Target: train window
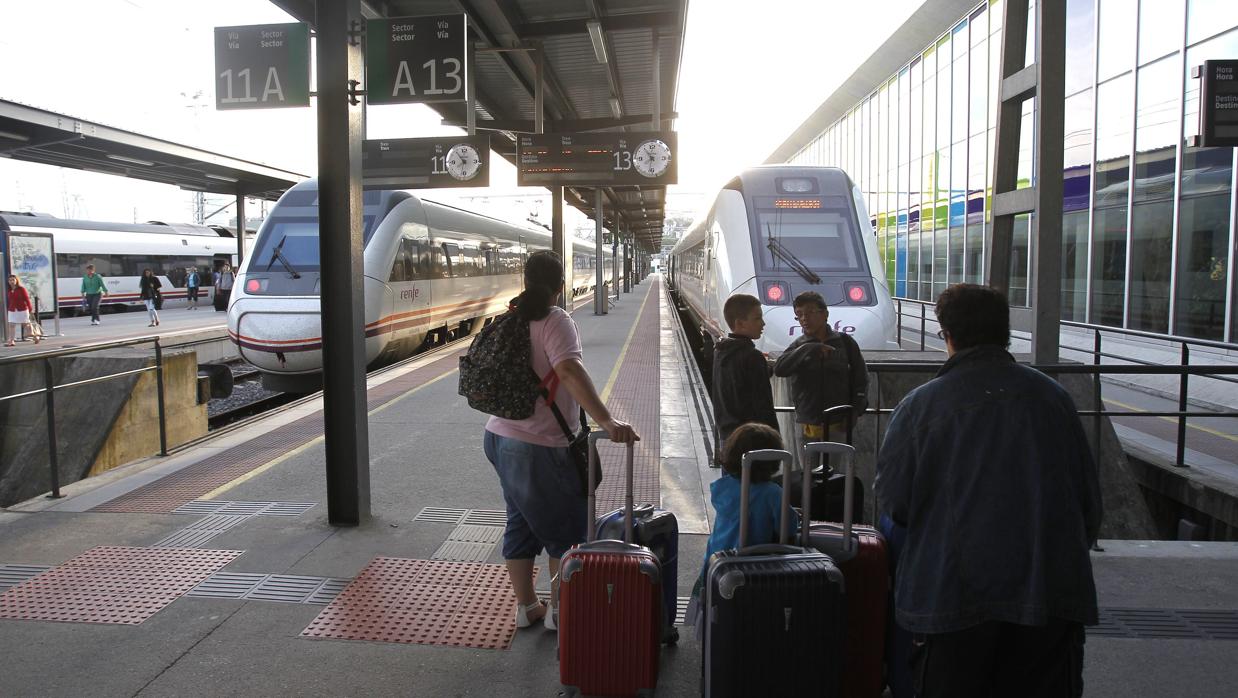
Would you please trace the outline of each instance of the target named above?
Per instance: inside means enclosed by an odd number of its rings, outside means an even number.
[[[861,257],[849,212],[825,210],[781,210],[758,212],[758,234],[764,269],[770,271],[790,271],[792,266],[767,248],[766,240],[770,235],[780,243],[780,248],[811,269],[820,271],[853,270],[861,268]]]
[[[401,240],[397,245],[394,256],[389,275],[389,282],[403,282],[411,280],[408,269],[409,265],[407,245],[408,240]]]
[[[460,254],[457,244],[444,242],[440,246],[443,261],[441,271],[441,278],[451,278],[457,275],[455,268],[457,261],[456,257]]]

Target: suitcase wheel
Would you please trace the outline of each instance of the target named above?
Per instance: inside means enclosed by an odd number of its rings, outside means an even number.
[[[678,628],[673,627],[664,633],[663,643],[668,646],[675,646],[677,643],[680,637]]]

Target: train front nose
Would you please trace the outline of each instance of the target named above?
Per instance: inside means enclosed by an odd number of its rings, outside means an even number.
[[[299,374],[320,372],[322,368],[320,308],[318,298],[295,299],[283,298],[276,303],[253,297],[244,297],[236,300],[229,309],[229,332],[244,359],[262,371],[277,374]]]
[[[888,349],[881,317],[873,308],[865,306],[835,306],[830,308],[829,325],[837,332],[849,334],[855,339],[861,350],[871,350]],[[783,352],[792,341],[802,335],[802,328],[794,316],[794,309],[790,306],[766,306],[764,315],[766,323],[763,335],[757,345],[758,349],[775,356]]]

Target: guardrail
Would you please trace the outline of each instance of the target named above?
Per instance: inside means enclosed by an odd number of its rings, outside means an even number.
[[[59,349],[37,352],[16,356],[0,358],[0,370],[26,363],[41,362],[43,366],[44,387],[0,397],[0,403],[40,395],[44,395],[49,452],[49,464],[52,490],[48,498],[61,498],[58,464],[57,433],[55,418],[55,391],[153,371],[156,376],[156,391],[158,410],[160,457],[168,454],[164,383],[164,370],[163,353],[165,349],[176,349],[221,341],[218,337],[200,339],[164,345],[164,337],[156,335],[146,336],[97,344],[86,347]],[[107,350],[139,346],[153,344],[155,365],[61,384],[55,384],[52,360]]]

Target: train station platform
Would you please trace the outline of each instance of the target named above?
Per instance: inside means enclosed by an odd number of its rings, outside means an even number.
[[[372,521],[351,529],[327,524],[320,401],[306,401],[169,457],[148,459],[68,487],[64,500],[34,499],[0,512],[0,695],[429,695],[555,696],[559,690],[555,634],[538,626],[518,631],[498,545],[504,517],[498,480],[482,452],[483,415],[469,409],[455,391],[460,344],[370,377],[368,385]],[[1238,636],[1238,544],[1105,541],[1094,557],[1104,622],[1088,636],[1085,678],[1088,696],[1211,695],[1238,682],[1232,656]],[[654,275],[623,294],[608,316],[594,316],[589,305],[576,311],[588,370],[615,416],[630,421],[642,437],[636,453],[636,499],[673,510],[681,526],[678,596],[687,596],[701,563],[709,527],[708,485],[719,471],[709,469],[708,405],[661,279]],[[699,694],[699,647],[688,631],[678,644],[663,651],[658,695],[689,696]],[[606,451],[600,507],[614,507],[622,494],[618,451]],[[538,589],[550,586],[541,572]]]
[[[101,315],[101,325],[92,325],[89,316],[67,317],[59,319],[59,333],[55,333],[56,321],[50,318],[41,321],[45,336],[37,345],[30,339],[21,340],[20,332],[14,347],[0,347],[0,357],[22,355],[55,349],[85,348],[95,345],[146,337],[160,336],[165,347],[188,342],[199,344],[200,362],[230,360],[238,356],[226,333],[226,313],[215,311],[209,303],[193,311],[182,307],[168,307],[160,312],[160,326],[150,328],[146,310],[130,310],[126,312],[106,312]],[[208,342],[215,338],[220,342]]]

